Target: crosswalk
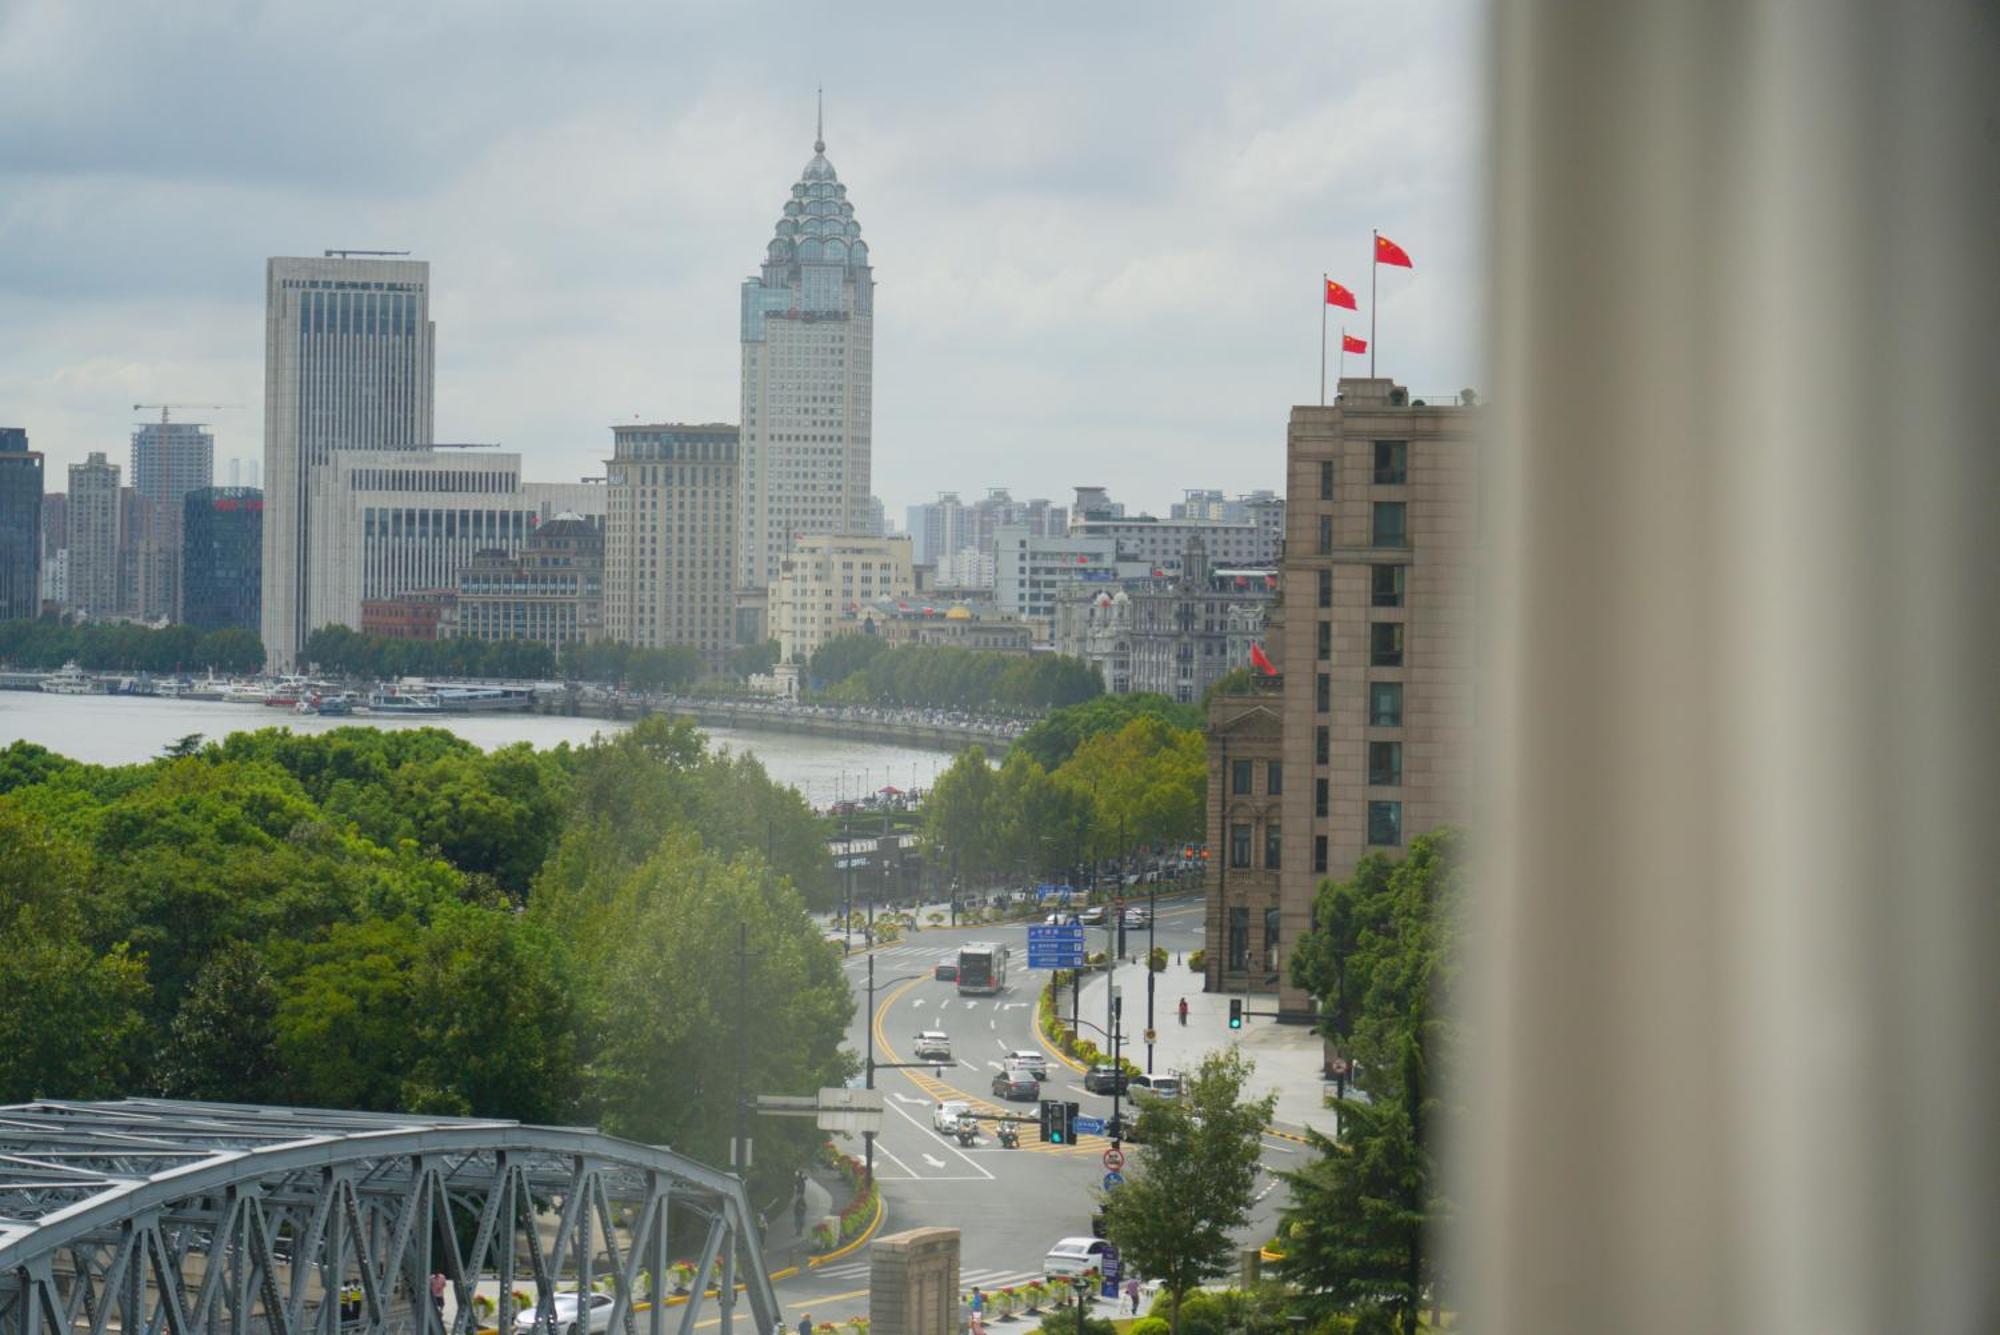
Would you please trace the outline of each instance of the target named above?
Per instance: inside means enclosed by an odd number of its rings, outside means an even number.
[[[1044,1273],[1039,1270],[1020,1271],[989,1268],[971,1268],[960,1271],[960,1289],[967,1292],[975,1285],[985,1290],[996,1290],[1042,1278]],[[866,1280],[870,1273],[871,1263],[865,1259],[822,1268],[813,1272],[820,1276],[839,1281]]]

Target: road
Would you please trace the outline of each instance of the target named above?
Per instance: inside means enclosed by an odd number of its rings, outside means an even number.
[[[876,1008],[866,1015],[867,956],[857,953],[844,964],[859,1001],[850,1041],[857,1054],[867,1051],[864,1021],[872,1025],[877,1061],[910,1060],[913,1036],[921,1029],[941,1029],[950,1035],[955,1061],[938,1076],[931,1068],[878,1070],[876,1083],[885,1093],[885,1125],[875,1145],[876,1171],[889,1208],[882,1232],[941,1224],[962,1230],[962,1287],[997,1288],[1040,1276],[1046,1250],[1060,1237],[1088,1233],[1108,1140],[1088,1135],[1071,1148],[1042,1145],[1035,1125],[1024,1126],[1020,1148],[1001,1149],[988,1123],[970,1148],[931,1129],[930,1113],[939,1099],[965,1099],[979,1111],[1036,1116],[1036,1103],[996,1101],[989,1085],[1006,1051],[1042,1048],[1034,1033],[1035,1004],[1047,975],[1026,969],[1026,924],[990,925],[958,929],[933,928],[874,953]],[[783,1280],[778,1293],[791,1320],[808,1311],[815,1321],[841,1321],[865,1307],[869,1260],[866,1247],[810,1272]],[[974,940],[1007,944],[1012,960],[1007,991],[992,997],[959,997],[955,987],[931,976],[937,960]],[[1240,1241],[1249,1246],[1271,1237],[1284,1192],[1272,1173],[1296,1166],[1303,1146],[1280,1137],[1266,1137],[1253,1221]],[[1202,906],[1198,896],[1162,905],[1155,940],[1172,954],[1202,946]],[[1052,1054],[1045,1095],[1076,1101],[1085,1116],[1110,1117],[1113,1099],[1084,1091],[1080,1075]],[[1126,1053],[1143,1064],[1144,995],[1125,999],[1124,1029],[1135,1044]],[[1128,930],[1128,948],[1135,956],[1145,948],[1144,929]],[[1102,949],[1106,933],[1087,928],[1091,949]],[[1159,1022],[1175,1021],[1162,1005]],[[1105,1015],[1081,1017],[1102,1026]]]

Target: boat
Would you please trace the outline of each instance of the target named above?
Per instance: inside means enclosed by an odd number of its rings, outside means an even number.
[[[281,708],[293,708],[311,692],[311,684],[305,678],[296,676],[285,676],[268,690],[262,702],[267,706]]]
[[[435,694],[427,690],[407,688],[385,688],[369,695],[366,705],[367,712],[375,714],[405,714],[432,715],[444,713],[443,706]]]
[[[43,677],[40,683],[40,690],[47,693],[69,695],[84,695],[101,693],[101,687],[96,679],[82,670],[73,659],[58,670]]]
[[[323,694],[314,691],[300,699],[295,706],[295,712],[301,715],[334,716],[346,716],[354,713],[353,698],[347,694]]]
[[[478,712],[524,711],[532,709],[534,705],[533,693],[526,689],[511,688],[438,686],[432,689],[441,707],[447,712],[473,713]]]

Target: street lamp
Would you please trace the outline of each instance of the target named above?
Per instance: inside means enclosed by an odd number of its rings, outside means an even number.
[[[877,983],[875,972],[875,955],[871,950],[867,962],[867,1007],[864,1025],[866,1038],[865,1087],[872,1091],[875,1087],[874,1075],[877,1069],[936,1066],[935,1062],[913,1062],[877,1063],[874,1056],[875,998]],[[864,1132],[866,1179],[872,1185],[874,1132]],[[890,983],[920,979],[928,975],[916,973],[901,976],[883,981]],[[941,1066],[938,1073],[941,1079]]]

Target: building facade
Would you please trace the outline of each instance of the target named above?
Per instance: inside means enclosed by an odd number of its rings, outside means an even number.
[[[44,463],[41,453],[30,450],[27,430],[17,427],[0,427],[0,620],[29,619],[39,615],[41,601]]]
[[[821,139],[786,200],[758,274],[741,286],[741,362],[740,585],[766,589],[777,579],[781,562],[805,534],[867,534],[871,522],[873,282],[868,247]]]
[[[263,495],[260,489],[243,487],[207,487],[194,490],[183,497],[181,525],[181,621],[205,630],[240,628],[257,634],[261,627]]]
[[[562,514],[534,529],[515,556],[498,550],[481,551],[459,575],[455,597],[438,628],[437,635],[492,641],[523,640],[552,645],[594,642],[603,636],[606,537],[604,526],[571,514]],[[734,554],[724,554],[725,569]]]
[[[417,451],[335,451],[314,473],[308,517],[317,549],[306,589],[315,624],[361,628],[363,602],[390,599],[415,590],[451,589],[478,552],[489,549],[515,554],[539,524],[566,511],[602,520],[607,488],[589,483],[535,483],[521,480],[519,454],[497,452]],[[272,499],[266,495],[266,528]]]
[[[114,617],[123,610],[120,595],[121,473],[119,466],[110,464],[104,452],[91,452],[85,463],[69,465],[66,522],[68,543],[67,582],[68,608],[91,617]]]
[[[1233,523],[1198,519],[1161,519],[1145,515],[1073,520],[1068,533],[1071,538],[1099,538],[1114,541],[1122,558],[1163,568],[1178,569],[1186,545],[1190,538],[1200,538],[1212,563],[1236,567],[1275,566],[1279,545],[1273,534],[1252,521]]]
[[[877,635],[887,644],[953,647],[985,652],[1028,654],[1033,648],[1032,628],[1017,619],[989,609],[982,612],[962,604],[942,606],[883,601],[863,612],[859,631]]]
[[[1250,647],[1262,635],[1266,609],[1276,591],[1276,570],[1211,570],[1200,538],[1190,539],[1175,576],[1120,581],[1113,587],[1071,581],[1058,589],[1052,639],[1056,650],[1097,666],[1109,693],[1156,692],[1182,703],[1196,703],[1224,674],[1249,664]]]
[[[1282,655],[1285,772],[1283,861],[1286,931],[1293,934],[1310,921],[1312,892],[1322,877],[1346,878],[1362,855],[1377,851],[1397,856],[1413,837],[1468,816],[1476,615],[1470,584],[1479,552],[1477,501],[1481,464],[1475,436],[1478,410],[1469,406],[1412,404],[1406,390],[1385,379],[1343,379],[1336,404],[1293,408],[1287,442],[1287,534],[1281,575],[1285,615]]]
[[[604,559],[603,635],[612,641],[651,648],[679,645],[697,649],[712,667],[720,668],[736,644],[735,582],[740,558],[741,436],[735,425],[659,423],[613,427],[615,452],[608,466]]]
[[[862,610],[882,599],[907,601],[915,592],[911,544],[907,535],[886,538],[822,535],[803,537],[788,558],[780,563],[778,578],[770,588],[769,611],[771,632],[780,644],[780,661],[805,663],[825,640],[860,630]]]
[[[1208,780],[1206,825],[1209,851],[1205,907],[1207,949],[1204,968],[1205,991],[1278,993],[1280,1014],[1311,1014],[1311,1001],[1285,977],[1285,951],[1311,926],[1309,899],[1303,920],[1285,893],[1284,807],[1288,796],[1281,683],[1266,677],[1242,692],[1216,695],[1209,703],[1207,733]]]
[[[428,313],[428,262],[330,255],[322,258],[273,257],[267,264],[265,386],[263,643],[273,665],[291,665],[310,630],[324,624],[356,624],[359,604],[338,608],[313,605],[319,564],[337,556],[313,526],[313,487],[338,454],[354,451],[412,451],[434,442],[434,329]]]
[[[1037,536],[1024,526],[1002,528],[996,533],[994,553],[994,587],[997,604],[1019,617],[1053,622],[1058,590],[1077,581],[1110,588],[1123,573],[1142,574],[1136,567],[1125,573],[1119,567],[1117,542],[1109,537]]]
[[[389,638],[434,641],[439,638],[442,626],[451,612],[457,594],[451,589],[411,590],[390,598],[366,600],[362,603],[361,630],[364,634]]]
[[[183,502],[188,493],[214,485],[214,440],[204,423],[142,423],[131,436],[131,482],[142,504],[137,568],[136,615],[148,620],[177,619],[182,615],[182,538]]]

